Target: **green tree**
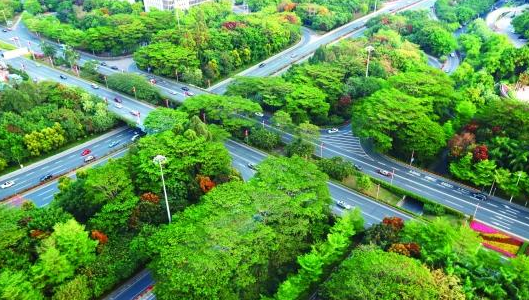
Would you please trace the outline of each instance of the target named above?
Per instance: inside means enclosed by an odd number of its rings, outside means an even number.
[[[340,181],[353,174],[354,172],[354,167],[352,163],[343,159],[342,157],[337,156],[330,158],[322,158],[317,161],[317,165],[320,170],[328,175],[332,178]]]
[[[26,2],[25,0],[23,6],[26,11],[34,15],[42,12],[43,11],[40,3],[38,0],[27,0]]]
[[[165,108],[158,108],[153,111],[149,113],[143,124],[147,133],[153,133],[160,132],[173,129],[176,126],[180,127],[181,132],[188,121],[188,116],[185,112],[177,111],[173,109]]]
[[[45,299],[41,292],[33,286],[26,272],[22,271],[16,271],[2,268],[4,269],[0,273],[0,298],[4,299],[23,300],[38,300]]]
[[[280,136],[276,133],[270,131],[256,125],[251,131],[249,135],[249,143],[252,145],[265,150],[272,150],[279,146],[281,142]]]
[[[109,88],[117,90],[133,96],[136,94],[137,98],[147,101],[154,104],[158,104],[161,100],[161,96],[157,88],[150,84],[145,78],[140,75],[134,74],[126,74],[116,73],[109,76],[107,80]],[[136,93],[133,93],[135,89]]]

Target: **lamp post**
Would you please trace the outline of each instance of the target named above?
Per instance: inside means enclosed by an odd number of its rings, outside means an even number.
[[[477,212],[480,205],[480,201],[482,201],[478,199],[478,202],[476,206],[475,210],[473,214],[473,219],[475,219],[476,215]]]
[[[370,45],[365,48],[368,53],[366,68],[366,75],[364,76],[368,77],[369,67],[371,52],[375,50],[373,46]]]
[[[154,157],[153,160],[154,163],[159,165],[162,182],[163,189],[166,207],[168,219],[169,223],[171,223],[171,217],[169,205],[167,195],[165,183],[164,179],[163,172],[162,164],[166,162],[166,157],[162,155],[158,155]]]
[[[522,174],[522,172],[518,172],[518,178],[516,184],[516,186],[517,188]],[[512,202],[514,195],[513,193],[510,198],[509,202]]]
[[[377,8],[377,0],[375,0],[374,5],[374,10],[372,11],[376,12]]]

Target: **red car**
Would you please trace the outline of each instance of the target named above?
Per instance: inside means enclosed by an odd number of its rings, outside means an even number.
[[[91,153],[91,150],[90,149],[86,149],[82,151],[81,156],[85,156]]]

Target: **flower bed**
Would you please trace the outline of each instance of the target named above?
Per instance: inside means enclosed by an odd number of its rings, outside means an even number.
[[[473,220],[470,224],[470,228],[479,233],[483,240],[483,245],[488,248],[509,257],[514,257],[517,253],[523,243],[522,241],[477,221]]]

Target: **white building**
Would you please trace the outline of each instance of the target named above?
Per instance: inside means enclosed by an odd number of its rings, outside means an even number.
[[[155,8],[159,10],[171,10],[177,8],[182,10],[186,10],[193,6],[200,4],[204,2],[210,1],[212,0],[143,0],[144,2],[145,11],[149,12],[151,8]]]

